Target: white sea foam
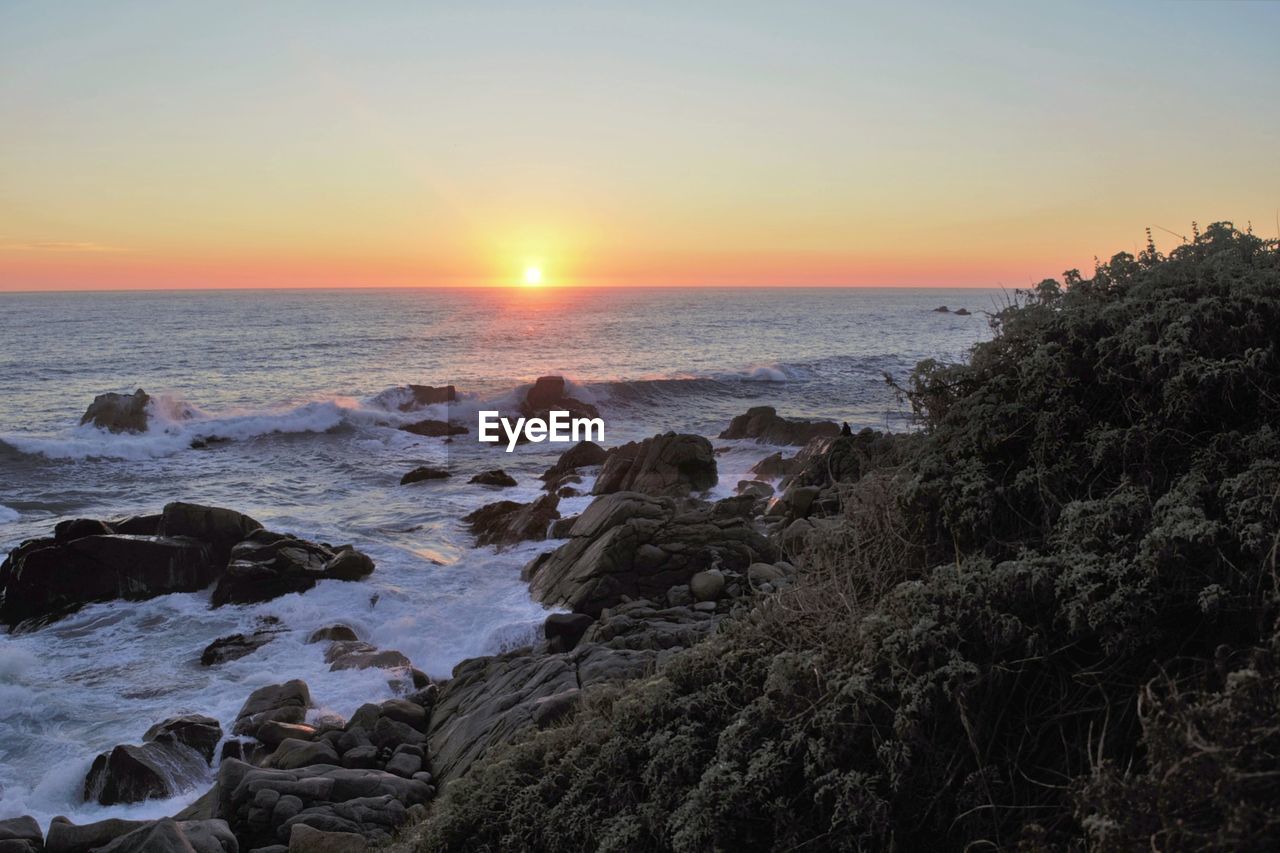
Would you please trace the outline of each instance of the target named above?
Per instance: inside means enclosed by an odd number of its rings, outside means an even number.
[[[0,504],[0,523],[6,523],[16,521],[20,518],[20,512],[2,504]]]

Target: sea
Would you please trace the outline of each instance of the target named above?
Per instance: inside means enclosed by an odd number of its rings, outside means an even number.
[[[671,430],[707,435],[717,447],[720,481],[711,496],[729,496],[754,463],[780,448],[716,438],[734,415],[768,404],[786,416],[831,419],[859,428],[912,430],[911,412],[885,380],[904,381],[919,360],[960,361],[990,333],[989,315],[1009,301],[1003,291],[964,289],[593,289],[539,288],[0,293],[0,550],[49,533],[57,520],[152,514],[174,499],[234,508],[274,529],[325,542],[353,544],[373,557],[378,568],[363,582],[325,581],[312,590],[259,604],[210,609],[208,591],[96,604],[31,633],[0,634],[0,817],[66,815],[76,822],[171,815],[202,793],[211,779],[191,779],[175,798],[109,808],[81,801],[85,774],[94,756],[120,743],[138,743],[149,725],[182,712],[213,715],[227,730],[251,690],[295,677],[308,682],[319,714],[350,715],[359,705],[395,695],[381,670],[329,672],[321,645],[304,641],[319,626],[343,621],[380,648],[398,649],[433,678],[446,679],[457,662],[533,642],[547,613],[519,579],[522,566],[555,541],[477,549],[459,518],[488,501],[537,498],[543,472],[568,445],[525,444],[513,451],[475,441],[479,410],[512,411],[537,376],[564,375],[573,395],[601,409],[607,447]],[[95,395],[141,388],[153,397],[150,429],[138,435],[112,434],[78,422]],[[200,666],[200,653],[214,638],[253,630],[267,616],[280,620],[285,631],[248,657],[213,667]],[[404,412],[401,388],[407,384],[456,385],[458,402]],[[472,431],[449,442],[397,429],[407,422],[448,416]],[[450,479],[401,486],[400,476],[423,463],[449,466]],[[504,491],[467,483],[472,474],[499,466],[520,482]],[[582,510],[591,499],[577,496],[560,503],[565,516]],[[943,304],[972,314],[934,311]]]

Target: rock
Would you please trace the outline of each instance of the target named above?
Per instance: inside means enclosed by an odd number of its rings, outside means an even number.
[[[293,824],[289,838],[288,853],[363,853],[367,848],[365,837],[357,833],[343,832],[326,832],[314,829],[303,823]]]
[[[689,584],[690,590],[695,600],[700,602],[713,601],[721,596],[724,590],[726,582],[725,576],[717,568],[695,573],[690,579]]]
[[[786,577],[782,569],[770,563],[757,562],[750,565],[747,571],[749,582],[754,586],[759,586],[763,584],[775,584]]]
[[[745,414],[733,418],[728,428],[719,435],[720,439],[754,439],[759,442],[778,445],[803,445],[816,437],[834,437],[840,433],[840,426],[833,422],[820,421],[789,420],[778,415],[775,409],[769,406],[751,407]]]
[[[44,847],[43,834],[39,825],[33,817],[26,816],[0,820],[0,853],[39,853]]]
[[[113,528],[103,521],[92,519],[72,519],[59,522],[54,527],[54,541],[59,544],[64,544],[71,541],[93,535],[109,535],[116,532]]]
[[[657,496],[683,497],[695,492],[703,492],[713,487],[718,479],[712,446],[708,440],[700,436],[670,432],[637,442],[631,442],[609,451],[592,491],[596,496],[624,491],[632,491]]]
[[[158,513],[145,515],[133,516],[111,521],[109,525],[115,533],[121,534],[155,536],[159,535],[162,515]]]
[[[565,395],[566,383],[562,376],[545,376],[537,379],[526,395],[520,406],[520,413],[526,417],[537,417],[545,419],[551,410],[568,412],[571,417],[599,418],[599,411],[595,406]]]
[[[116,838],[123,836],[148,825],[147,821],[126,820],[115,818],[79,825],[73,823],[64,816],[56,816],[50,822],[44,848],[47,853],[90,853],[105,846]]]
[[[287,770],[314,765],[329,765],[338,766],[340,762],[336,750],[326,741],[318,741],[287,738],[280,742],[273,753],[266,760],[262,766]]]
[[[211,764],[218,744],[222,738],[222,730],[219,722],[211,717],[194,714],[188,714],[167,719],[150,727],[143,736],[143,742],[151,742],[180,744],[194,750],[204,758],[206,764]]]
[[[341,762],[343,767],[355,769],[370,769],[377,768],[379,749],[371,744],[364,746],[356,746],[342,753]]]
[[[391,699],[383,702],[379,707],[381,715],[390,719],[410,726],[419,731],[425,731],[428,723],[428,717],[427,712],[423,706],[405,699]]]
[[[400,426],[399,430],[426,437],[442,437],[466,434],[470,431],[463,426],[445,421],[430,419],[420,421]]]
[[[769,483],[758,480],[744,480],[739,482],[736,488],[736,492],[742,496],[749,496],[755,498],[766,499],[774,495],[775,489]]]
[[[411,667],[411,661],[398,650],[381,650],[369,643],[357,642],[334,642],[326,652],[325,660],[331,664],[330,671],[369,669],[398,669]]]
[[[856,434],[831,438],[818,438],[808,443],[794,458],[796,468],[783,482],[784,490],[792,487],[815,486],[824,487],[836,482],[854,482],[861,478],[863,472],[887,464],[893,464],[916,437],[909,435],[895,435],[864,428]]]
[[[89,424],[114,433],[138,433],[146,431],[148,424],[148,414],[151,398],[144,390],[138,389],[131,395],[107,393],[96,396],[80,420],[81,425]]]
[[[357,641],[358,637],[354,629],[344,624],[336,623],[332,625],[317,629],[307,639],[308,644],[326,641]]]
[[[717,607],[717,603],[714,601],[704,601],[696,603],[692,606],[695,611],[707,613],[713,613]]]
[[[949,307],[943,305],[931,310],[936,313],[950,313]]]
[[[794,458],[784,459],[780,451],[766,457],[751,468],[750,472],[765,480],[777,480],[790,475],[796,470],[797,466]]]
[[[212,666],[245,657],[269,643],[284,630],[277,620],[270,617],[265,626],[249,634],[240,633],[217,638],[203,650],[200,660],[201,666]]]
[[[431,785],[382,771],[318,765],[289,770],[254,767],[232,759],[220,766],[217,786],[219,793],[218,813],[225,818],[245,849],[251,849],[285,841],[298,823],[325,831],[357,832],[371,843],[385,843],[406,820],[408,807],[428,802],[434,792]],[[303,808],[288,816],[295,809],[275,810],[287,797],[297,798]]]
[[[675,501],[622,491],[596,499],[573,526],[568,542],[528,563],[523,572],[534,598],[549,606],[566,605],[576,612],[597,616],[603,608],[615,606],[627,598],[661,598],[672,587],[688,583],[691,576],[718,563],[725,571],[742,571],[753,562],[774,559],[774,547],[743,518],[718,516],[706,505],[692,509],[677,509]]]
[[[548,528],[553,520],[559,518],[558,506],[560,498],[555,495],[545,495],[527,504],[510,501],[500,501],[486,505],[465,516],[463,520],[475,536],[477,546],[495,545],[499,547],[516,544],[522,541],[541,541],[546,539]]]
[[[968,316],[972,313],[968,309],[964,308],[960,308],[952,312],[955,316]]]
[[[595,442],[582,441],[562,453],[557,462],[540,477],[546,484],[547,490],[554,491],[563,484],[563,478],[580,468],[594,466],[603,464],[607,456],[607,451]]]
[[[284,594],[309,590],[321,579],[357,580],[373,572],[374,562],[366,555],[347,546],[338,550],[282,534],[259,530],[232,548],[226,571],[219,578],[210,601],[215,606],[265,601]]]
[[[454,402],[457,398],[455,385],[435,386],[410,384],[387,389],[374,396],[370,401],[373,406],[391,411],[411,412],[432,405]]]
[[[257,737],[260,728],[267,722],[301,723],[305,720],[306,710],[312,705],[309,691],[305,682],[294,679],[283,684],[267,685],[252,692],[240,710],[232,729],[233,734]]]
[[[308,741],[315,740],[317,733],[317,729],[309,725],[298,723],[288,723],[272,720],[264,723],[258,728],[257,739],[267,746],[273,748],[277,747],[286,740]]]
[[[494,486],[499,487],[512,487],[518,484],[514,478],[501,469],[494,469],[474,475],[468,483]]]
[[[446,470],[430,466],[421,466],[414,469],[403,476],[400,482],[401,486],[430,480],[443,479],[450,477],[450,473]]]
[[[208,543],[212,549],[213,560],[221,567],[229,560],[232,547],[255,532],[263,529],[263,525],[251,517],[230,509],[178,502],[166,504],[160,516],[159,535],[171,537],[188,537]]]
[[[238,853],[239,845],[228,824],[222,820],[176,821],[170,818],[163,818],[154,822],[148,822],[141,827],[116,838],[104,846],[94,849],[94,853]]]
[[[26,619],[55,617],[71,611],[85,603],[118,599],[139,600],[173,592],[194,592],[211,584],[220,567],[215,564],[208,544],[184,537],[179,538],[112,534],[87,536],[60,544],[53,538],[28,540],[12,551],[0,568],[0,621],[13,625]]]
[[[574,524],[578,520],[579,516],[575,515],[557,519],[550,524],[547,536],[552,539],[560,539],[567,538]]]
[[[411,778],[422,769],[422,757],[404,752],[398,752],[385,764],[385,770],[407,779]]]
[[[83,794],[85,801],[108,805],[171,797],[203,778],[208,766],[202,755],[194,749],[174,743],[149,742],[141,745],[119,745],[95,758],[85,779]]]
[[[549,615],[544,623],[544,635],[549,645],[549,650],[557,652],[569,651],[576,645],[582,636],[595,620],[586,614],[568,613],[558,613]]]
[[[579,644],[585,645],[605,645],[615,650],[660,651],[676,650],[694,645],[713,633],[721,617],[694,610],[691,600],[687,605],[662,607],[648,601],[641,600],[622,605],[597,621],[585,632]]]

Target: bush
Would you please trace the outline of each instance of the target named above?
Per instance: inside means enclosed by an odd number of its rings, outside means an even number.
[[[908,462],[892,470],[866,471],[846,486],[842,528],[810,546],[804,581],[678,657],[651,680],[598,694],[567,724],[496,752],[448,790],[418,835],[421,850],[766,850],[962,849],[988,847],[1140,849],[1274,849],[1280,842],[1274,649],[1280,484],[1280,262],[1276,247],[1221,223],[1170,254],[1119,255],[1086,277],[1044,282],[995,317],[995,336],[962,365],[921,364],[906,388],[925,429]]]

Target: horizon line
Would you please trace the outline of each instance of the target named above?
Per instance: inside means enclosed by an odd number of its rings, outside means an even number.
[[[523,284],[419,285],[308,285],[188,286],[85,287],[6,288],[0,284],[0,294],[26,295],[52,293],[123,293],[146,292],[160,293],[315,291],[505,290],[531,293],[564,290],[873,290],[1012,290],[1035,286],[1031,283],[1016,288],[1002,283],[985,284],[699,284],[548,284],[533,286]]]

